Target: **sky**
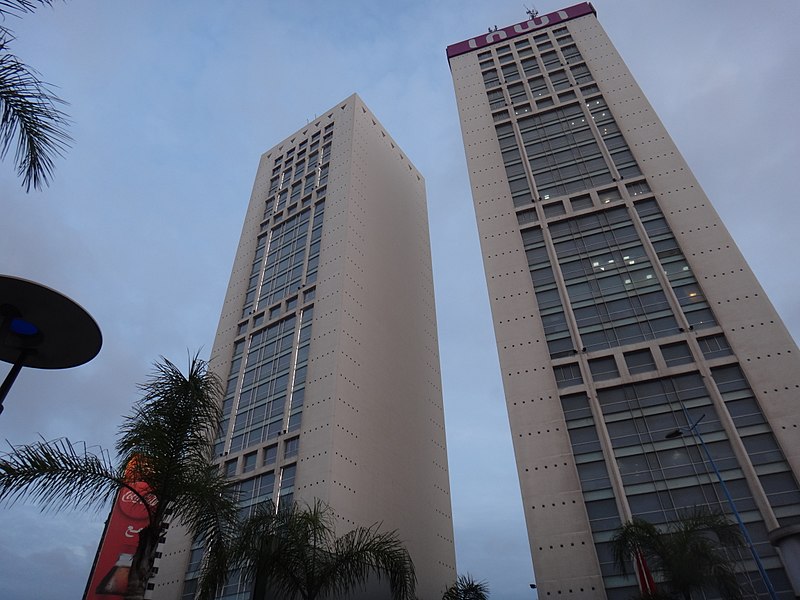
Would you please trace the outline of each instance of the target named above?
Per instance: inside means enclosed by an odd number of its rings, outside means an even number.
[[[71,0],[6,23],[17,35],[11,48],[68,102],[73,146],[57,164],[52,186],[26,195],[9,158],[0,163],[0,272],[40,282],[70,296],[92,314],[104,334],[104,348],[91,363],[64,371],[22,370],[0,417],[0,438],[14,445],[61,436],[112,449],[116,429],[160,354],[184,366],[190,353],[209,354],[260,154],[355,91],[359,94],[426,178],[436,296],[458,571],[488,581],[494,599],[533,599],[529,583],[534,581],[456,107],[445,47],[497,26],[504,27],[527,19],[521,1],[401,1],[391,5],[367,0],[308,1],[296,3],[249,0],[102,1]],[[766,2],[601,0],[593,2],[600,20],[688,162],[792,333],[800,333],[800,245],[794,243],[800,215],[795,178],[800,166],[800,122],[792,111],[799,100],[800,4],[793,0]],[[50,600],[81,597],[106,513],[41,512],[36,506],[0,506],[0,599]],[[541,0],[535,5],[543,15],[569,4]]]

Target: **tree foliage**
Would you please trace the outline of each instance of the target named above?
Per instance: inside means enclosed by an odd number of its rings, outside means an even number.
[[[211,597],[224,583],[222,575],[232,569],[242,569],[242,575],[253,584],[253,600],[264,600],[268,595],[288,599],[311,600],[346,594],[364,585],[373,578],[388,581],[393,600],[413,600],[415,596],[416,577],[412,560],[395,532],[381,532],[379,525],[358,527],[340,536],[336,535],[334,524],[335,518],[331,508],[317,500],[309,506],[293,505],[277,510],[271,502],[264,504],[242,524],[228,556],[217,555],[206,563],[206,569],[201,584],[201,598]]]
[[[488,600],[489,596],[489,589],[487,581],[475,581],[470,574],[459,575],[457,579],[445,592],[441,600]]]
[[[32,188],[40,190],[49,183],[54,167],[54,159],[62,154],[69,146],[71,139],[66,130],[68,119],[60,107],[65,104],[39,76],[37,72],[27,66],[12,53],[10,47],[15,38],[11,30],[3,24],[0,28],[0,159],[4,159],[12,148],[18,176],[22,177],[22,185],[28,192]],[[0,0],[0,17],[6,18],[32,12],[42,5],[52,5],[53,0]]]
[[[207,540],[212,553],[226,547],[236,515],[236,504],[226,480],[214,462],[211,438],[219,422],[221,385],[202,360],[195,356],[190,362],[187,376],[166,358],[156,364],[152,377],[140,387],[143,395],[120,428],[115,462],[104,451],[92,452],[84,444],[74,444],[65,438],[16,446],[0,457],[0,502],[28,501],[54,511],[66,509],[99,509],[112,500],[121,488],[136,494],[147,509],[149,523],[139,534],[137,550],[133,557],[126,598],[131,600],[143,598],[145,587],[151,575],[159,537],[167,514],[188,527],[191,532]]]
[[[742,537],[737,527],[722,514],[700,509],[696,509],[677,520],[658,527],[644,520],[635,518],[618,529],[612,540],[612,547],[616,564],[622,574],[628,574],[631,557],[638,553],[642,554],[650,571],[661,576],[669,591],[689,600],[695,591],[711,588],[715,589],[727,600],[738,600],[743,596],[736,578],[735,564],[725,549],[743,545]]]

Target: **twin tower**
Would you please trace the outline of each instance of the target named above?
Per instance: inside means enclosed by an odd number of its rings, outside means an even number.
[[[454,81],[539,597],[622,600],[637,594],[636,580],[618,575],[608,546],[615,529],[635,516],[660,525],[699,504],[730,512],[712,467],[719,467],[779,598],[792,598],[790,548],[800,530],[800,404],[799,351],[638,85],[599,24],[591,4],[584,3],[447,47]],[[227,383],[216,453],[248,509],[268,499],[278,504],[319,498],[333,507],[339,529],[381,522],[386,530],[398,529],[416,565],[420,600],[437,600],[456,575],[435,307],[424,178],[361,99],[354,94],[266,152],[260,161],[211,356],[212,369]],[[152,598],[191,598],[199,562],[190,541],[174,526],[162,547]],[[753,560],[744,556],[742,578],[759,597],[767,597]],[[222,598],[248,598],[246,585],[233,580]],[[716,464],[706,461],[700,443],[706,443]]]

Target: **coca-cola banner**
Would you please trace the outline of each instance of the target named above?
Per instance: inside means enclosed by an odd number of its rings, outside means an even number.
[[[132,559],[138,543],[139,532],[148,525],[148,511],[139,497],[129,489],[123,487],[118,494],[111,512],[86,589],[83,600],[107,600],[122,599],[127,588]],[[136,462],[131,460],[126,469],[126,479],[130,481],[136,478]],[[141,482],[133,482],[129,484],[141,495],[145,497],[148,490],[147,485]],[[156,498],[151,496],[150,504],[154,505]]]

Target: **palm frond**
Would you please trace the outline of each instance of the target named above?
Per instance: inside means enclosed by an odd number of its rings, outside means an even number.
[[[612,540],[612,549],[619,571],[627,575],[629,560],[639,552],[644,557],[651,571],[659,573],[670,590],[688,598],[695,589],[714,588],[728,600],[738,600],[741,596],[741,590],[736,578],[736,565],[725,549],[742,545],[743,541],[737,526],[721,513],[700,507],[680,514],[677,520],[658,526],[641,519],[635,518],[618,529]]]
[[[43,5],[52,6],[54,0],[0,0],[0,14],[20,15],[21,14],[34,12],[38,7]]]
[[[651,560],[655,563],[651,567],[657,566],[659,550],[662,544],[661,533],[657,527],[642,519],[636,518],[622,525],[616,532],[611,541],[611,546],[615,564],[622,575],[629,574],[628,566],[635,554],[641,551],[650,564]]]
[[[367,581],[372,575],[379,579],[387,577],[393,600],[413,599],[416,582],[415,570],[409,554],[400,541],[396,532],[380,532],[378,524],[371,527],[359,527],[336,539],[330,557],[330,570],[333,576],[329,577],[322,589],[323,593],[342,594]]]
[[[37,73],[25,65],[15,56],[8,51],[8,44],[13,38],[6,28],[0,26],[0,158],[4,158],[13,146],[15,165],[26,190],[41,189],[48,184],[54,168],[54,159],[63,154],[70,144],[71,138],[66,131],[68,120],[66,114],[58,107],[64,105],[47,84],[40,80]]]
[[[411,600],[415,598],[416,576],[411,558],[394,532],[381,532],[379,525],[357,528],[340,537],[335,534],[335,516],[332,510],[318,499],[310,505],[302,506],[295,505],[278,511],[271,502],[263,505],[241,525],[228,567],[242,568],[244,577],[253,583],[257,596],[267,590],[278,597],[309,599],[345,595],[373,578],[387,580],[394,600]],[[221,582],[218,576],[209,576],[210,584],[202,589],[210,591]]]
[[[476,581],[469,573],[458,576],[456,582],[449,586],[442,597],[442,600],[487,600],[489,596],[489,589],[487,581]]]
[[[36,443],[11,447],[11,451],[0,456],[0,502],[12,504],[18,501],[29,501],[55,511],[67,508],[98,509],[108,504],[120,487],[125,485],[124,474],[114,467],[105,453],[94,454],[86,449],[85,445],[75,445],[63,438],[50,441],[43,440]]]
[[[177,472],[192,464],[205,464],[211,461],[213,446],[208,441],[216,431],[221,415],[221,385],[218,378],[209,370],[206,362],[195,356],[190,361],[188,373],[184,375],[178,367],[163,357],[156,365],[150,379],[144,384],[139,386],[144,395],[134,407],[133,414],[125,418],[116,447],[119,457],[122,462],[134,455],[150,456],[152,461],[167,460],[168,464],[160,465],[155,471]]]

